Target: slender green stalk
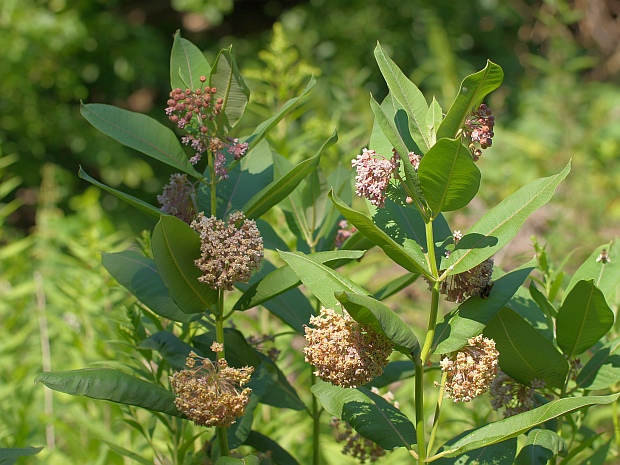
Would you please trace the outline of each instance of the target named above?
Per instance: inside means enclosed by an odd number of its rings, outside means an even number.
[[[434,443],[439,422],[439,419],[444,396],[444,388],[447,378],[447,372],[442,373],[442,377],[439,391],[437,401],[430,437],[427,448],[429,454],[431,454]]]
[[[321,412],[320,412],[317,398],[313,393],[312,398],[312,407],[313,429],[313,465],[320,465],[320,422],[319,420]],[[313,386],[316,382],[316,377],[313,372],[311,378],[311,385]]]
[[[619,415],[620,413],[618,407],[618,400],[612,403],[612,417],[614,434],[616,445],[617,452],[620,456],[620,424]]]
[[[426,458],[425,424],[424,411],[424,366],[418,363],[415,366],[415,397],[416,433],[418,448],[418,464],[423,465]]]
[[[215,318],[216,328],[216,341],[223,345],[224,341],[224,291],[220,290],[218,294],[218,299]],[[217,427],[216,429],[220,451],[220,456],[229,456],[230,453],[227,435],[225,427]],[[224,350],[216,352],[217,361],[218,360],[225,358],[225,351]]]
[[[217,183],[214,164],[214,158],[213,153],[209,150],[207,150],[207,162],[209,167],[210,177],[210,212],[211,216],[216,217],[217,215],[217,190],[216,192]]]

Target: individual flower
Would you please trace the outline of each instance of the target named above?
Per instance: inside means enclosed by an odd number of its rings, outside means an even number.
[[[195,191],[194,185],[188,179],[186,174],[175,173],[170,176],[170,182],[164,186],[162,194],[157,196],[157,200],[162,206],[161,211],[165,213],[176,217],[188,224],[191,223],[196,214],[193,198]]]
[[[255,221],[246,219],[243,212],[233,212],[226,223],[214,217],[206,218],[202,212],[191,224],[191,227],[199,233],[201,241],[201,257],[194,262],[203,274],[197,279],[215,289],[232,290],[234,282],[248,282],[253,271],[258,269],[264,255],[263,241]]]
[[[187,369],[174,373],[170,378],[170,384],[175,397],[175,406],[198,426],[216,427],[228,427],[235,423],[236,419],[243,416],[250,397],[251,389],[241,387],[249,382],[253,369],[250,365],[239,369],[229,367],[225,359],[220,359],[215,363],[208,359],[201,357],[191,351],[186,361]]]
[[[350,237],[358,230],[353,226],[349,227],[347,220],[341,220],[339,223],[339,228],[334,239],[334,244],[336,248],[340,248],[345,241]]]
[[[356,179],[356,195],[367,198],[372,204],[380,208],[384,206],[386,196],[385,193],[393,174],[398,167],[394,158],[387,159],[376,154],[374,150],[368,150],[364,147],[362,155],[357,155],[356,159],[352,160],[352,166],[356,167],[357,174]]]
[[[544,381],[537,379],[533,379],[528,386],[519,383],[500,370],[497,375],[491,383],[489,391],[491,399],[491,405],[495,411],[505,406],[503,416],[506,418],[531,410],[537,406],[535,398],[536,389],[542,389],[545,385]]]
[[[495,342],[491,339],[480,336],[468,339],[468,344],[452,358],[446,357],[440,361],[440,367],[447,376],[444,388],[447,396],[454,399],[454,402],[468,402],[477,396],[487,391],[498,370],[498,359],[499,353],[495,348]]]
[[[386,455],[386,450],[371,440],[360,436],[350,425],[350,424],[335,417],[333,417],[329,425],[334,428],[336,432],[336,441],[344,444],[341,454],[348,455],[358,460],[363,465],[366,461],[375,462],[381,457]],[[391,403],[399,409],[398,402],[394,401],[394,394],[389,391],[382,396],[385,400]],[[375,386],[370,389],[375,394],[380,395],[379,391]]]
[[[322,308],[319,316],[312,316],[309,323],[314,327],[305,326],[305,333],[306,345],[304,349],[305,361],[313,365],[316,369],[314,374],[324,380],[336,385],[344,387],[355,387],[365,384],[381,374],[393,349],[393,344],[385,335],[378,333],[369,326],[359,324],[349,316],[345,311],[343,315],[338,314],[332,309]]]
[[[471,140],[469,147],[475,162],[477,162],[482,152],[481,149],[486,149],[492,145],[492,138],[494,134],[493,130],[494,126],[494,117],[491,110],[485,104],[481,104],[465,121],[463,131],[463,135]]]

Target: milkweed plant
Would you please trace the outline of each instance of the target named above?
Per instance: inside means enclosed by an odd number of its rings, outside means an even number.
[[[380,102],[369,99],[375,122],[366,147],[327,174],[318,166],[324,151],[337,142],[336,132],[296,166],[273,150],[265,138],[315,85],[312,78],[303,92],[244,137],[235,132],[251,95],[229,48],[222,50],[211,65],[200,50],[176,33],[171,54],[171,90],[166,109],[169,127],[145,115],[102,104],[82,104],[81,113],[91,124],[114,139],[176,169],[154,206],[99,182],[81,169],[78,175],[158,221],[139,249],[103,254],[103,267],[140,302],[132,319],[144,361],[132,371],[108,367],[39,374],[37,381],[56,391],[126,404],[132,413],[146,408],[167,428],[171,443],[156,463],[299,464],[298,453],[252,428],[258,404],[295,411],[312,419],[312,464],[323,463],[319,431],[330,423],[343,452],[363,463],[381,460],[397,447],[405,450],[410,463],[511,464],[575,463],[572,458],[588,456],[596,463],[617,459],[620,436],[617,411],[620,345],[614,336],[614,305],[620,270],[610,243],[597,247],[571,278],[551,265],[544,248],[535,243],[534,259],[510,271],[494,266],[493,255],[510,242],[530,215],[547,203],[570,169],[570,162],[557,174],[530,182],[481,216],[467,231],[452,230],[443,214],[465,208],[478,193],[481,178],[480,165],[494,138],[494,115],[483,99],[502,84],[503,70],[489,60],[484,69],[465,78],[452,105],[445,111],[434,98],[429,101],[377,44],[374,54],[390,93]],[[258,335],[243,335],[234,317],[260,305],[305,344],[286,347],[307,362],[311,404],[305,403],[278,365],[277,350],[261,351]],[[337,270],[343,265],[364,266],[364,253],[376,247],[403,272],[380,289],[370,291]],[[468,402],[499,410],[495,420],[446,439],[446,412]],[[429,293],[427,310],[414,310],[426,320],[425,329],[411,327],[407,304],[397,313],[382,301],[410,286]],[[292,249],[273,225],[277,206],[300,245]],[[593,406],[610,412],[595,431],[584,426]],[[126,424],[140,429],[147,439],[153,430],[141,427],[137,416]],[[366,200],[362,211],[352,207],[354,194]],[[115,450],[135,459],[138,454],[117,446]],[[399,407],[404,401],[413,406],[408,416]],[[447,300],[450,312],[440,312],[441,300]],[[398,399],[389,388],[398,382]]]

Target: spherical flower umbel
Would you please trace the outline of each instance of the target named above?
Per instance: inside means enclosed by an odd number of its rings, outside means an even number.
[[[189,181],[186,174],[175,173],[171,175],[169,183],[164,186],[162,194],[157,196],[157,200],[162,206],[161,211],[167,214],[172,215],[180,219],[189,225],[196,215],[196,211],[192,197],[195,193],[194,185]]]
[[[445,357],[440,363],[442,371],[448,375],[444,387],[447,396],[454,399],[454,402],[468,402],[477,396],[487,391],[498,370],[498,359],[499,353],[495,348],[495,342],[491,339],[480,336],[468,339],[468,344],[452,358]]]
[[[491,110],[484,104],[482,104],[465,120],[463,132],[464,136],[470,138],[471,142],[469,145],[470,150],[475,161],[477,161],[482,153],[480,149],[486,149],[492,145],[492,138],[494,134],[493,130],[494,126],[494,117]],[[476,144],[481,147],[476,149]]]
[[[357,155],[356,159],[352,160],[352,166],[355,166],[357,171],[356,182],[356,195],[367,198],[372,204],[380,208],[384,206],[386,196],[385,192],[394,173],[397,168],[396,160],[393,158],[388,159],[378,156],[375,151],[364,148],[362,155]]]
[[[498,374],[491,383],[489,391],[491,399],[491,405],[495,411],[505,406],[503,416],[506,418],[531,410],[536,407],[535,394],[537,389],[544,388],[545,382],[535,378],[531,381],[529,386],[521,384],[516,381],[500,370]]]
[[[198,279],[215,289],[232,290],[234,282],[248,282],[253,271],[258,269],[264,255],[263,241],[255,221],[246,219],[243,212],[233,212],[226,223],[214,217],[206,218],[202,212],[191,224],[192,228],[199,233],[201,241],[201,257],[194,262],[203,273]]]
[[[344,311],[344,315],[337,314],[333,309],[322,308],[319,316],[310,317],[310,323],[313,327],[305,326],[306,347],[304,348],[305,360],[310,363],[316,368],[315,375],[328,382],[343,387],[356,387],[370,381],[382,373],[394,346],[390,340],[382,334],[378,333],[369,326],[359,324]]]
[[[216,363],[191,352],[186,362],[188,369],[176,372],[170,377],[170,384],[175,397],[175,406],[197,425],[211,427],[230,427],[238,418],[243,416],[250,397],[251,389],[241,387],[249,382],[254,367],[247,366],[239,369],[229,367],[225,359],[221,359]]]

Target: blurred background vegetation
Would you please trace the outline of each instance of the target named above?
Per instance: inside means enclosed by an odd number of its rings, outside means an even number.
[[[48,446],[40,455],[40,463],[124,463],[122,457],[109,451],[105,440],[136,448],[137,439],[118,424],[124,413],[114,405],[95,406],[83,400],[48,394],[31,382],[41,369],[76,369],[104,360],[126,363],[134,356],[119,340],[133,304],[101,268],[99,252],[126,249],[129,239],[153,224],[75,176],[80,165],[92,176],[152,203],[171,172],[97,132],[79,115],[79,101],[106,103],[149,114],[165,123],[164,109],[169,90],[168,56],[176,29],[200,47],[211,62],[221,48],[233,44],[237,61],[253,92],[243,126],[251,129],[304,87],[312,74],[319,83],[298,110],[270,136],[270,142],[282,154],[296,161],[310,155],[336,126],[341,140],[324,161],[326,170],[337,161],[346,165],[366,146],[372,125],[369,94],[381,99],[387,92],[372,53],[377,40],[426,95],[435,95],[444,108],[448,108],[463,76],[482,68],[488,58],[504,67],[505,83],[487,102],[496,116],[496,139],[479,163],[483,175],[481,193],[466,213],[452,216],[453,225],[465,228],[484,211],[527,182],[556,173],[572,158],[573,170],[550,204],[532,217],[519,237],[495,262],[507,268],[520,261],[519,254],[533,255],[530,236],[536,235],[558,261],[574,251],[569,270],[598,245],[616,238],[620,224],[620,40],[620,2],[616,0],[474,0],[467,2],[412,0],[1,0],[0,9],[0,266],[0,447]]]

